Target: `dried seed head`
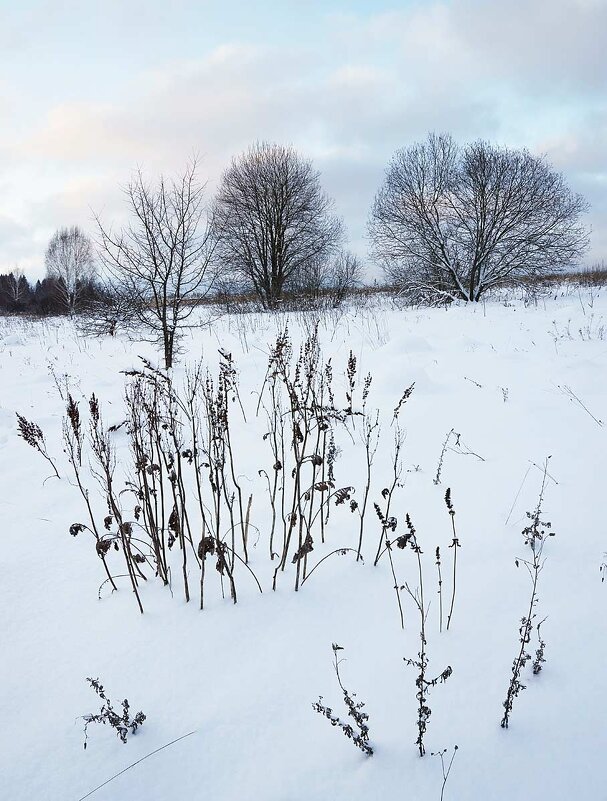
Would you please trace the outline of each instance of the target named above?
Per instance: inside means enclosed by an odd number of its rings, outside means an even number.
[[[214,555],[215,551],[215,539],[211,536],[205,536],[200,540],[197,551],[198,555],[201,560],[205,559],[207,555]]]
[[[351,499],[351,496],[354,491],[354,487],[349,486],[338,489],[335,494],[335,505],[340,505]]]
[[[80,443],[82,435],[81,426],[81,422],[79,412],[78,405],[70,394],[68,394],[68,400],[66,413],[74,436],[78,443]]]
[[[70,535],[75,537],[85,529],[84,525],[80,523],[74,523],[70,526],[69,531]]]
[[[33,447],[39,448],[44,442],[44,436],[42,431],[38,425],[29,421],[21,415],[17,413],[18,427],[18,434],[28,444]]]
[[[96,551],[99,557],[102,558],[105,556],[110,549],[112,544],[111,540],[107,539],[105,540],[101,539],[96,541]]]
[[[93,425],[95,428],[98,425],[100,418],[99,402],[94,393],[89,400],[89,408]]]

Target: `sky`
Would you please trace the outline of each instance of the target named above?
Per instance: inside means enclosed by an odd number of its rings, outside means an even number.
[[[178,173],[193,154],[198,155],[209,198],[230,161],[257,139],[289,144],[313,161],[347,228],[351,248],[362,257],[372,275],[365,229],[370,207],[393,152],[424,138],[430,132],[449,132],[461,143],[481,138],[546,156],[576,192],[582,193],[592,206],[587,221],[592,230],[588,263],[607,259],[607,0],[403,0],[394,3],[381,0],[172,0],[70,0],[0,0],[0,273],[21,267],[32,280],[44,276],[44,251],[55,229],[77,224],[94,237],[94,213],[115,226],[124,223],[126,212],[123,188],[137,167],[150,177]]]

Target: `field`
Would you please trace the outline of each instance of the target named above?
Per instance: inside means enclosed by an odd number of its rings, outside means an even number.
[[[601,756],[607,746],[607,650],[606,517],[602,504],[607,464],[607,293],[568,287],[530,305],[516,298],[444,309],[402,309],[385,300],[315,318],[310,313],[225,315],[187,333],[167,391],[153,346],[118,337],[85,338],[70,321],[0,319],[1,690],[0,785],[6,799],[83,799],[102,799],[308,801],[402,798],[419,800],[607,799]],[[167,445],[153,480],[165,483],[160,568],[148,530],[161,490],[146,496],[140,484],[155,471],[132,457],[133,421],[149,426],[146,403],[160,396],[158,442]],[[83,715],[99,712],[101,702],[85,678],[98,678],[120,713],[123,697],[147,719],[124,745],[110,725],[88,723],[86,750]],[[343,686],[365,704],[371,757],[312,707],[320,698],[345,723],[348,709],[333,669],[334,642]],[[111,499],[88,435],[93,392],[101,410],[98,424],[116,461]],[[74,439],[83,445],[78,477],[88,492],[100,546],[67,451]],[[44,433],[29,444],[18,434],[17,413]],[[82,439],[65,415],[70,396],[77,405]],[[509,727],[501,727],[510,686]],[[36,449],[44,446],[60,477]],[[118,589],[113,592],[100,553]],[[203,564],[204,610],[199,607]]]

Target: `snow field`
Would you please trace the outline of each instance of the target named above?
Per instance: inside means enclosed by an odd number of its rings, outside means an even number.
[[[350,554],[328,558],[296,594],[290,563],[273,594],[267,544],[269,513],[266,486],[258,471],[272,467],[263,418],[254,414],[271,344],[285,319],[263,316],[222,318],[212,329],[189,333],[175,380],[182,380],[186,366],[200,358],[216,373],[219,347],[233,353],[248,423],[231,407],[238,463],[246,495],[253,493],[251,520],[258,530],[250,560],[265,589],[262,596],[244,569],[238,575],[239,602],[235,607],[210,583],[205,612],[186,602],[176,577],[172,594],[151,578],[142,589],[143,617],[124,581],[118,593],[97,595],[104,573],[89,536],[69,537],[69,525],[84,518],[83,501],[70,481],[61,441],[64,377],[83,410],[92,391],[99,397],[108,425],[124,419],[124,370],[139,366],[138,355],[157,359],[152,346],[120,339],[86,340],[66,322],[0,321],[0,571],[1,690],[0,786],[6,799],[78,799],[127,766],[184,733],[192,735],[144,761],[93,794],[93,799],[244,799],[271,801],[357,800],[395,795],[426,801],[441,798],[440,762],[429,752],[459,747],[445,791],[445,799],[604,798],[601,753],[607,743],[605,723],[606,590],[598,572],[607,544],[602,502],[606,463],[605,434],[607,383],[606,297],[581,292],[526,307],[517,302],[431,310],[398,310],[387,305],[325,321],[319,326],[323,357],[330,357],[342,401],[349,350],[358,357],[358,377],[373,373],[369,407],[382,410],[381,439],[374,465],[371,504],[391,480],[392,412],[406,386],[416,388],[399,415],[404,434],[402,487],[395,492],[392,511],[403,534],[405,513],[411,514],[423,550],[430,677],[452,665],[453,676],[430,691],[426,757],[416,754],[415,670],[402,661],[416,656],[419,645],[415,608],[403,592],[406,629],[402,632],[388,560],[372,567],[381,528],[371,507],[366,517],[363,566]],[[543,519],[551,521],[557,536],[547,541],[537,611],[546,645],[546,666],[537,678],[527,667],[507,732],[498,725],[530,593],[529,576],[513,560],[526,554],[521,531],[536,504],[544,458],[550,455]],[[343,720],[345,711],[331,664],[331,642],[345,647],[341,680],[365,702],[375,756],[367,759],[310,707],[320,694]],[[123,746],[108,727],[90,726],[88,750],[82,751],[82,715],[99,709],[85,676],[99,676],[115,704],[125,697],[148,716],[143,728]],[[450,630],[439,633],[434,550],[441,546],[446,607],[451,589],[451,528],[443,497],[451,487],[459,539],[456,605]],[[340,506],[331,510],[330,541],[310,555],[311,565],[332,548],[357,546],[358,518]],[[17,436],[15,411],[40,424],[63,479],[49,478],[49,465]],[[336,468],[336,486],[355,485],[359,501],[364,477],[364,451],[344,438]],[[393,550],[398,582],[416,584],[415,554]],[[446,450],[440,485],[433,482],[445,436],[453,428],[472,455]],[[312,320],[295,314],[287,320],[295,344],[303,340]],[[123,428],[114,437],[120,465],[127,463],[128,439]]]

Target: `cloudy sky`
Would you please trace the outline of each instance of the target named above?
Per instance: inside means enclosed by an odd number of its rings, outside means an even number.
[[[200,154],[210,193],[232,157],[257,139],[289,143],[314,160],[347,226],[354,250],[366,255],[365,223],[372,200],[393,150],[424,137],[430,131],[449,131],[461,142],[481,137],[546,155],[574,189],[585,195],[593,207],[588,219],[592,229],[590,260],[607,259],[607,0],[399,0],[106,0],[0,0],[0,273],[21,266],[31,278],[41,277],[47,240],[57,227],[78,224],[93,234],[92,210],[108,221],[120,221],[125,209],[120,188],[138,165],[149,175],[178,171],[192,153]]]

